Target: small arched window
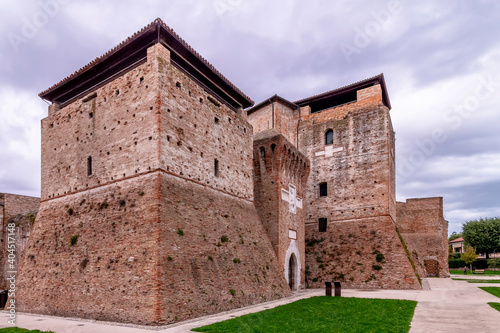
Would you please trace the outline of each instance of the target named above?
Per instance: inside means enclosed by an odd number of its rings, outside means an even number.
[[[326,131],[325,136],[325,145],[328,145],[333,144],[333,130],[330,129]]]

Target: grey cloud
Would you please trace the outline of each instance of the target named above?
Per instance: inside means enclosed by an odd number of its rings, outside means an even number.
[[[299,1],[282,3],[288,11],[279,10],[279,5],[270,5],[264,1],[230,3],[239,5],[226,12],[221,12],[214,6],[215,2],[175,1],[122,4],[117,7],[107,2],[75,2],[55,16],[32,38],[15,52],[6,36],[10,31],[19,33],[24,15],[28,17],[39,8],[35,0],[19,10],[3,11],[0,26],[0,84],[30,91],[34,96],[98,57],[157,17],[161,18],[235,84],[257,102],[277,93],[291,101],[329,90],[384,72],[394,105],[402,104],[397,100],[407,98],[412,92],[402,90],[402,81],[411,82],[414,91],[466,74],[484,71],[484,65],[480,60],[485,53],[500,47],[497,37],[500,19],[500,4],[492,1],[470,2],[458,1],[443,3],[428,1],[401,1],[404,11],[392,19],[392,24],[385,28],[348,61],[340,49],[341,43],[353,43],[357,28],[363,29],[373,17],[373,12],[387,9],[387,1],[342,2],[320,1],[310,3]],[[444,176],[433,168],[449,170],[445,178],[451,180],[460,178],[458,167],[445,164],[452,157],[473,157],[481,154],[498,152],[500,136],[497,132],[499,100],[490,99],[457,129],[438,119],[431,122],[415,117],[415,125],[399,122],[407,111],[395,109],[402,116],[392,116],[397,137],[398,164],[417,148],[415,142],[429,137],[431,129],[440,126],[448,137],[408,178],[398,176],[398,198],[445,195],[445,211],[447,206],[472,212],[476,209],[492,213],[498,205],[494,198],[499,196],[497,182],[468,185],[460,187],[435,187]],[[39,157],[23,161],[17,154],[2,154],[2,159],[0,183],[1,190],[35,195],[39,188]],[[454,228],[460,225],[460,215],[450,211]],[[0,146],[12,139],[11,134],[0,134]],[[94,13],[93,29],[88,26],[88,18],[84,13]],[[437,119],[447,110],[436,109]],[[10,132],[16,133],[20,130],[11,128]],[[500,71],[499,67],[488,70]]]

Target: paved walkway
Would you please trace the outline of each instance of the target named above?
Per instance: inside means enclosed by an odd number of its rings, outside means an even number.
[[[431,332],[441,332],[445,333],[450,332],[480,332],[485,333],[490,332],[495,333],[500,332],[500,312],[490,307],[487,302],[500,302],[500,299],[478,288],[480,286],[493,286],[500,287],[500,284],[486,283],[482,284],[471,283],[449,279],[430,278],[426,279],[429,284],[431,290],[421,290],[417,298],[418,302],[411,326],[410,333]]]
[[[454,281],[450,279],[424,279],[424,286],[426,290],[419,291],[397,290],[342,290],[342,297],[397,299],[415,300],[419,302],[417,306],[411,327],[410,333],[429,332],[452,332],[472,330],[474,332],[500,332],[500,313],[489,306],[486,302],[500,302],[500,299],[479,289],[477,284],[472,284],[462,281]],[[292,296],[281,300],[269,302],[224,313],[195,319],[174,325],[153,328],[149,327],[100,322],[89,320],[62,318],[58,317],[24,314],[17,314],[17,326],[30,329],[50,330],[59,333],[123,333],[166,332],[170,333],[189,332],[193,328],[251,313],[257,312],[292,302],[297,300],[314,296],[324,295],[324,290],[316,289],[314,290],[304,290],[296,293]],[[0,319],[0,328],[9,326],[7,322],[6,313],[2,313]],[[490,284],[489,285],[500,286],[500,284]]]

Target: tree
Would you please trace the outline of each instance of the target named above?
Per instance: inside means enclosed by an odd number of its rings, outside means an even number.
[[[463,224],[463,230],[462,234],[465,242],[475,248],[480,253],[485,253],[487,258],[489,258],[489,254],[493,252],[500,252],[500,218],[488,218],[484,219],[482,218],[478,220],[469,221]]]
[[[487,262],[489,267],[493,267],[496,272],[496,267],[500,265],[500,258],[491,258],[493,259],[488,259]]]
[[[476,253],[475,249],[470,246],[467,246],[465,252],[462,254],[460,259],[466,263],[466,264],[470,264],[470,269],[472,272],[472,263],[476,260],[478,256]]]
[[[458,233],[454,232],[449,236],[448,241],[450,242],[458,238],[463,237],[462,234],[463,233]]]

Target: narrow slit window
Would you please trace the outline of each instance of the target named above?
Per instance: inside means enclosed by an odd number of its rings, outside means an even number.
[[[319,218],[319,232],[326,232],[327,226],[327,218]]]
[[[90,155],[87,160],[87,170],[88,176],[91,176],[92,174],[92,158]]]
[[[327,195],[327,183],[325,182],[320,184],[319,185],[319,193],[320,197],[328,196]]]
[[[216,158],[214,161],[214,171],[215,177],[219,177],[219,162]]]
[[[333,130],[329,129],[331,130],[326,131],[325,136],[325,144],[328,145],[333,144]]]

